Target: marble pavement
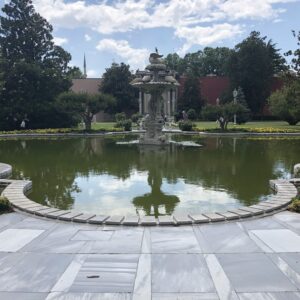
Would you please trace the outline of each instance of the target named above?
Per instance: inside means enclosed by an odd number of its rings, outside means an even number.
[[[0,300],[6,300],[75,300],[79,299],[90,300],[121,300],[125,299],[142,300],[169,300],[173,299],[190,300],[300,300],[300,215],[285,211],[271,216],[221,223],[182,226],[178,227],[135,227],[80,224],[70,223],[31,216],[19,212],[0,215]]]

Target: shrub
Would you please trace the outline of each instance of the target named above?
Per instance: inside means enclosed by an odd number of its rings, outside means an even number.
[[[196,126],[189,120],[183,120],[179,121],[179,129],[183,131],[192,131],[194,126]]]
[[[132,127],[132,120],[130,119],[125,119],[123,122],[123,127],[125,131],[131,131]]]
[[[131,131],[132,127],[132,120],[130,119],[123,119],[125,120],[118,121],[115,126],[117,128],[123,128],[125,132],[126,131]]]
[[[119,113],[117,113],[115,114],[115,118],[117,123],[120,122],[124,121],[126,118],[126,114],[123,112]]]
[[[278,116],[284,120],[290,125],[296,125],[300,120],[300,80],[296,80],[290,84],[285,86],[280,90],[273,93],[269,98],[269,103],[271,112],[275,115]]]
[[[142,116],[142,115],[138,113],[134,113],[136,114],[132,114],[131,118],[132,122],[133,122],[137,124],[140,118],[141,120]]]
[[[190,109],[187,111],[188,119],[193,121],[196,120],[197,116],[195,109]]]
[[[6,212],[11,211],[11,206],[7,198],[0,196],[0,214]]]
[[[210,105],[206,105],[202,110],[201,114],[203,119],[209,121],[216,121],[219,117],[221,113],[221,111],[220,106]]]
[[[288,210],[293,211],[299,213],[300,213],[300,199],[298,198],[294,198],[292,202],[288,207]]]

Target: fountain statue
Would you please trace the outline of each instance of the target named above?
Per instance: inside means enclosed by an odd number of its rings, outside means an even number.
[[[144,123],[146,133],[140,138],[139,143],[144,144],[161,145],[170,143],[162,131],[164,123],[164,119],[162,115],[162,92],[180,85],[175,78],[173,72],[168,70],[162,58],[164,56],[159,54],[156,47],[156,52],[150,54],[149,60],[150,64],[147,66],[145,71],[136,71],[136,78],[130,83],[151,96],[148,106],[148,110],[149,114],[145,116]]]

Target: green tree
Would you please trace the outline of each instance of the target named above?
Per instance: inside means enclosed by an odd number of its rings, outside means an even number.
[[[1,49],[0,52],[0,95],[4,86],[4,71],[6,67],[6,65],[5,61],[2,56],[1,53]]]
[[[292,32],[293,36],[297,39],[297,44],[298,48],[295,50],[294,51],[290,50],[284,55],[288,56],[292,55],[294,57],[291,59],[291,63],[290,67],[297,73],[298,79],[300,76],[300,30],[297,34],[297,32],[293,30]]]
[[[202,69],[200,73],[204,76],[208,75],[209,74],[213,74],[217,76],[227,76],[228,74],[228,62],[231,55],[233,51],[232,49],[225,47],[218,47],[214,48],[210,47],[206,47],[203,51],[203,58]]]
[[[102,111],[115,104],[115,100],[112,95],[102,94],[98,94],[92,95],[85,93],[64,92],[58,96],[57,100],[57,104],[59,108],[64,110],[64,111],[72,116],[76,116],[81,119],[82,119],[85,125],[85,130],[91,130],[91,125],[93,118],[98,112]]]
[[[282,89],[275,92],[270,95],[269,99],[269,103],[271,112],[275,115],[278,116],[289,123],[289,125],[296,125],[300,120],[300,80],[295,80],[289,84],[285,85]]]
[[[235,50],[230,57],[228,68],[232,86],[242,86],[248,106],[254,114],[260,114],[266,102],[266,100],[270,94],[273,75],[286,68],[285,61],[279,53],[279,49],[277,49],[275,44],[270,40],[266,43],[266,37],[261,37],[259,32],[254,31],[244,40],[235,46]]]
[[[186,68],[185,64],[184,59],[180,57],[177,53],[172,53],[174,54],[168,54],[165,58],[164,60],[166,65],[167,65],[168,69],[176,71],[179,75],[181,75],[185,72]]]
[[[75,66],[71,67],[70,67],[67,72],[67,75],[69,79],[84,79],[85,77],[85,76],[80,69],[81,68],[79,68]]]
[[[0,114],[0,128],[5,129],[14,129],[18,128],[22,120],[27,119],[29,128],[35,128],[68,126],[72,124],[73,118],[69,119],[54,107],[54,99],[60,93],[69,89],[71,85],[71,82],[67,75],[69,69],[68,64],[72,57],[62,48],[54,44],[52,34],[52,26],[36,12],[32,4],[31,0],[12,0],[2,8],[3,13],[0,17],[0,34],[1,54],[7,65],[3,73],[4,82],[4,86],[1,92],[0,106],[2,107]]]
[[[131,110],[136,111],[138,110],[138,91],[132,86],[130,84],[134,77],[130,71],[130,66],[123,63],[119,64],[113,63],[109,69],[108,67],[103,75],[103,79],[100,87],[100,91],[104,93],[113,95],[116,100],[116,105],[114,108],[110,108],[108,112],[112,113],[122,112],[126,111],[126,112]]]
[[[193,109],[198,113],[200,112],[203,102],[201,96],[200,86],[198,78],[194,76],[188,76],[185,81],[183,91],[181,95],[178,100],[178,109],[179,111]]]
[[[209,74],[213,74],[219,76],[224,76],[228,75],[228,62],[229,58],[233,51],[232,49],[225,47],[218,47],[214,48],[210,47],[205,47],[202,52],[201,50],[191,53],[187,53],[184,58],[180,58],[178,54],[174,53],[166,56],[165,61],[169,69],[174,70],[180,75],[187,74],[196,77],[205,76]]]

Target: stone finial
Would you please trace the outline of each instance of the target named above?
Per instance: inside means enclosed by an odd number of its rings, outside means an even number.
[[[295,165],[294,166],[294,176],[296,177],[300,177],[300,163],[299,163]]]

